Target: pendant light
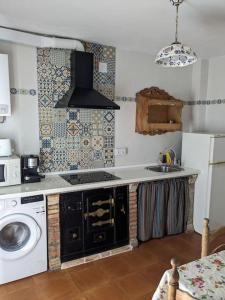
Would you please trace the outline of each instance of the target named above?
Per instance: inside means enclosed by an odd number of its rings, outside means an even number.
[[[197,61],[197,57],[196,53],[192,50],[192,48],[183,44],[178,41],[178,31],[179,11],[179,7],[181,3],[185,0],[170,0],[171,4],[176,7],[176,27],[175,38],[175,42],[170,45],[163,48],[159,51],[155,60],[155,63],[160,65],[164,67],[184,67],[192,64],[196,62]]]

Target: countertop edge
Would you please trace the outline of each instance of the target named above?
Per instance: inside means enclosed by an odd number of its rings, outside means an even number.
[[[7,194],[0,194],[0,200],[23,197],[39,195],[40,194],[47,196],[51,194],[57,194],[69,192],[73,192],[101,188],[105,188],[109,187],[125,185],[134,184],[151,181],[161,180],[174,178],[191,176],[198,175],[201,171],[191,169],[187,169],[179,172],[174,173],[164,174],[160,173],[160,174],[155,173],[155,175],[147,176],[134,178],[124,179],[123,178],[116,180],[103,182],[99,182],[79,185],[74,185],[56,188],[37,189],[37,190],[18,192],[14,192]],[[59,178],[59,175],[49,175],[49,177],[55,177]]]

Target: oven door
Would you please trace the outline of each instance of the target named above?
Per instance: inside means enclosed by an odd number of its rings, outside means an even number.
[[[7,165],[5,164],[1,164],[0,162],[0,186],[6,185],[7,177]]]
[[[114,194],[113,189],[101,189],[84,192],[84,212],[84,230],[86,238],[85,241],[85,248],[86,254],[95,253],[107,250],[112,248],[115,242],[115,238],[114,211]]]

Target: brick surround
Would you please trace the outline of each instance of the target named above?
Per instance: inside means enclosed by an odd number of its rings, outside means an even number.
[[[58,193],[54,195],[50,195],[47,197],[48,217],[48,250],[49,270],[53,271],[61,268],[60,253],[60,240],[59,207],[59,200],[60,198]],[[71,261],[71,266],[89,262],[95,260],[105,257],[111,256],[117,254],[130,250],[138,245],[137,238],[137,188],[138,184],[130,184],[129,187],[129,214],[130,218],[129,222],[130,226],[130,246],[121,247],[117,249],[110,250],[100,254],[89,256],[85,258],[78,259],[72,262]],[[70,262],[67,263],[69,267]]]

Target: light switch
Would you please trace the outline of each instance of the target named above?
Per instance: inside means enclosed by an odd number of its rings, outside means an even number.
[[[124,156],[128,154],[128,148],[127,147],[124,147],[120,148],[116,148],[115,151],[115,156]]]
[[[99,72],[102,73],[107,73],[107,63],[101,62],[99,62]]]

